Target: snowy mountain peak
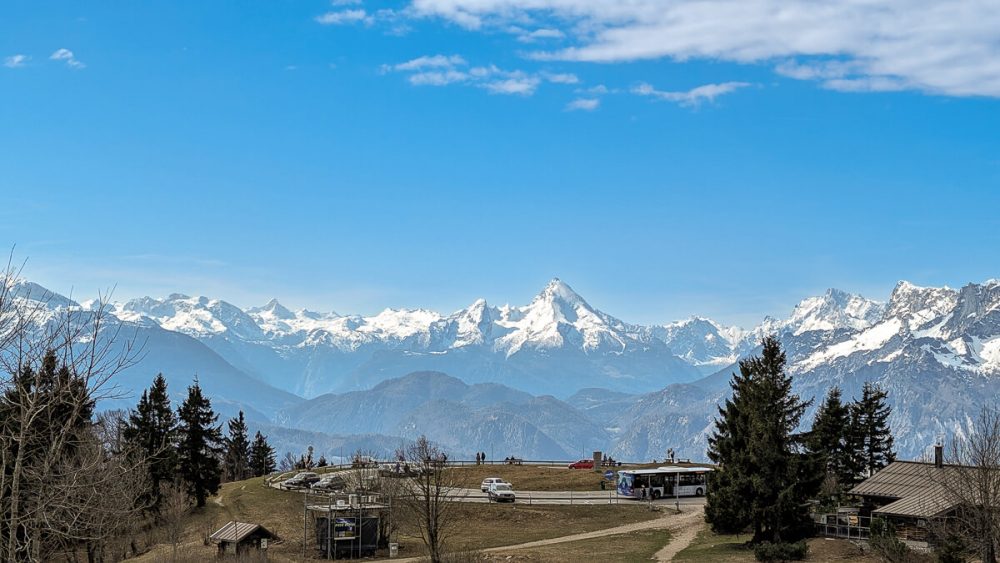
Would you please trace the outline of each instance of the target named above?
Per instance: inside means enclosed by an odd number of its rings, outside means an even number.
[[[900,281],[893,290],[885,314],[886,318],[898,318],[912,331],[929,330],[932,325],[940,324],[941,317],[945,315],[954,308],[958,297],[958,292],[946,286],[940,288],[920,287],[906,281]]]
[[[558,278],[553,278],[545,287],[540,294],[536,296],[535,301],[545,301],[550,302],[555,301],[559,301],[572,306],[584,306],[590,308],[586,301],[567,284]]]
[[[77,302],[64,296],[50,290],[36,283],[22,278],[17,278],[9,287],[10,296],[16,299],[36,302],[49,309],[75,307],[80,306]]]
[[[274,298],[273,298],[263,306],[249,309],[245,312],[252,315],[257,314],[262,316],[266,315],[275,319],[288,320],[295,319],[297,315],[282,305]]]
[[[499,309],[500,319],[496,323],[508,333],[496,341],[495,348],[511,356],[526,346],[536,349],[558,348],[567,345],[589,352],[598,350],[621,354],[629,345],[629,340],[634,345],[638,344],[635,338],[643,339],[637,329],[593,308],[567,284],[556,277],[525,307]]]
[[[654,336],[664,342],[673,353],[695,366],[704,373],[709,373],[737,361],[737,345],[744,337],[745,331],[737,327],[725,327],[710,319],[693,316],[688,319],[659,326],[652,327],[651,331]]]
[[[831,287],[821,296],[804,299],[796,306],[788,320],[783,323],[783,332],[792,332],[795,336],[812,331],[828,331],[842,329],[860,330],[871,326],[880,319],[885,309],[885,304],[837,289]]]

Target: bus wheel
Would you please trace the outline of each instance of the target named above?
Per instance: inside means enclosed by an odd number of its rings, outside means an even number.
[[[660,491],[658,490],[653,490],[652,494],[652,498],[655,500],[659,499],[661,495]]]
[[[695,495],[699,497],[703,495],[703,489],[699,488],[695,490]]]

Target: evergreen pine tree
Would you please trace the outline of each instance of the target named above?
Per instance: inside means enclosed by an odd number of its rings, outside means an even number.
[[[709,442],[709,457],[720,465],[719,475],[709,490],[706,518],[718,532],[752,530],[754,542],[787,540],[800,533],[808,517],[805,507],[808,499],[815,491],[816,482],[810,456],[803,451],[802,437],[793,433],[809,403],[803,402],[791,392],[792,380],[785,372],[785,355],[775,337],[765,337],[761,355],[740,361],[740,376],[734,376],[732,383],[734,395],[721,410],[716,430]]]
[[[248,478],[249,450],[250,446],[248,438],[248,432],[242,409],[236,418],[230,419],[228,423],[228,436],[225,442],[226,450],[225,463],[227,479],[231,481],[242,480]]]
[[[123,431],[123,437],[138,448],[138,453],[148,460],[148,469],[150,477],[148,497],[155,509],[159,507],[161,497],[160,484],[172,482],[177,468],[177,459],[176,442],[177,422],[171,407],[166,381],[162,374],[157,374],[149,390],[144,390],[135,410],[130,413],[128,422]]]
[[[891,408],[887,403],[887,393],[876,384],[865,382],[861,399],[854,402],[851,409],[851,436],[853,455],[851,464],[857,479],[865,478],[874,474],[895,460],[893,440],[888,420],[891,414]]]
[[[178,411],[179,427],[179,468],[181,476],[187,484],[189,494],[196,499],[196,506],[203,507],[208,497],[218,491],[222,473],[220,463],[223,441],[220,426],[216,425],[218,417],[212,410],[209,399],[204,397],[196,378],[194,384],[188,388],[188,396]]]
[[[250,470],[253,476],[264,476],[276,470],[275,451],[268,443],[266,438],[258,430],[250,449]]]
[[[840,388],[835,386],[829,390],[823,403],[817,411],[808,440],[809,449],[817,456],[826,474],[834,477],[841,488],[849,488],[855,483],[851,460],[852,453],[850,436],[851,426],[851,416],[850,407],[842,402],[842,394]]]
[[[721,470],[711,473],[705,508],[706,518],[715,532],[723,534],[734,534],[743,532],[747,527],[750,517],[747,503],[742,501],[752,494],[751,473],[747,472],[750,463],[747,441],[750,437],[751,411],[750,366],[745,360],[740,362],[740,373],[734,373],[730,382],[732,394],[719,409],[719,416],[716,420],[716,430],[708,439],[708,456]]]

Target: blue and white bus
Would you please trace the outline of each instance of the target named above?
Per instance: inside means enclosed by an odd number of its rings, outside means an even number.
[[[702,496],[706,493],[708,486],[707,474],[715,470],[710,467],[686,467],[671,466],[652,469],[624,470],[618,472],[617,487],[618,495],[629,498],[642,499],[654,499],[682,496]]]

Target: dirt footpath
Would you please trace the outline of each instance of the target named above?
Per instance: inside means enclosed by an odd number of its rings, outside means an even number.
[[[589,532],[568,535],[518,544],[494,547],[480,550],[484,553],[505,553],[513,551],[617,535],[638,531],[661,529],[669,530],[672,535],[671,542],[656,554],[655,561],[671,561],[674,556],[690,544],[704,524],[703,506],[689,507],[687,511],[678,514],[671,511],[656,519]],[[420,556],[402,559],[396,559],[399,563],[421,561]]]
[[[682,514],[670,522],[667,528],[671,533],[672,537],[670,542],[654,555],[656,561],[673,561],[674,557],[694,540],[698,533],[705,526],[703,507]]]

